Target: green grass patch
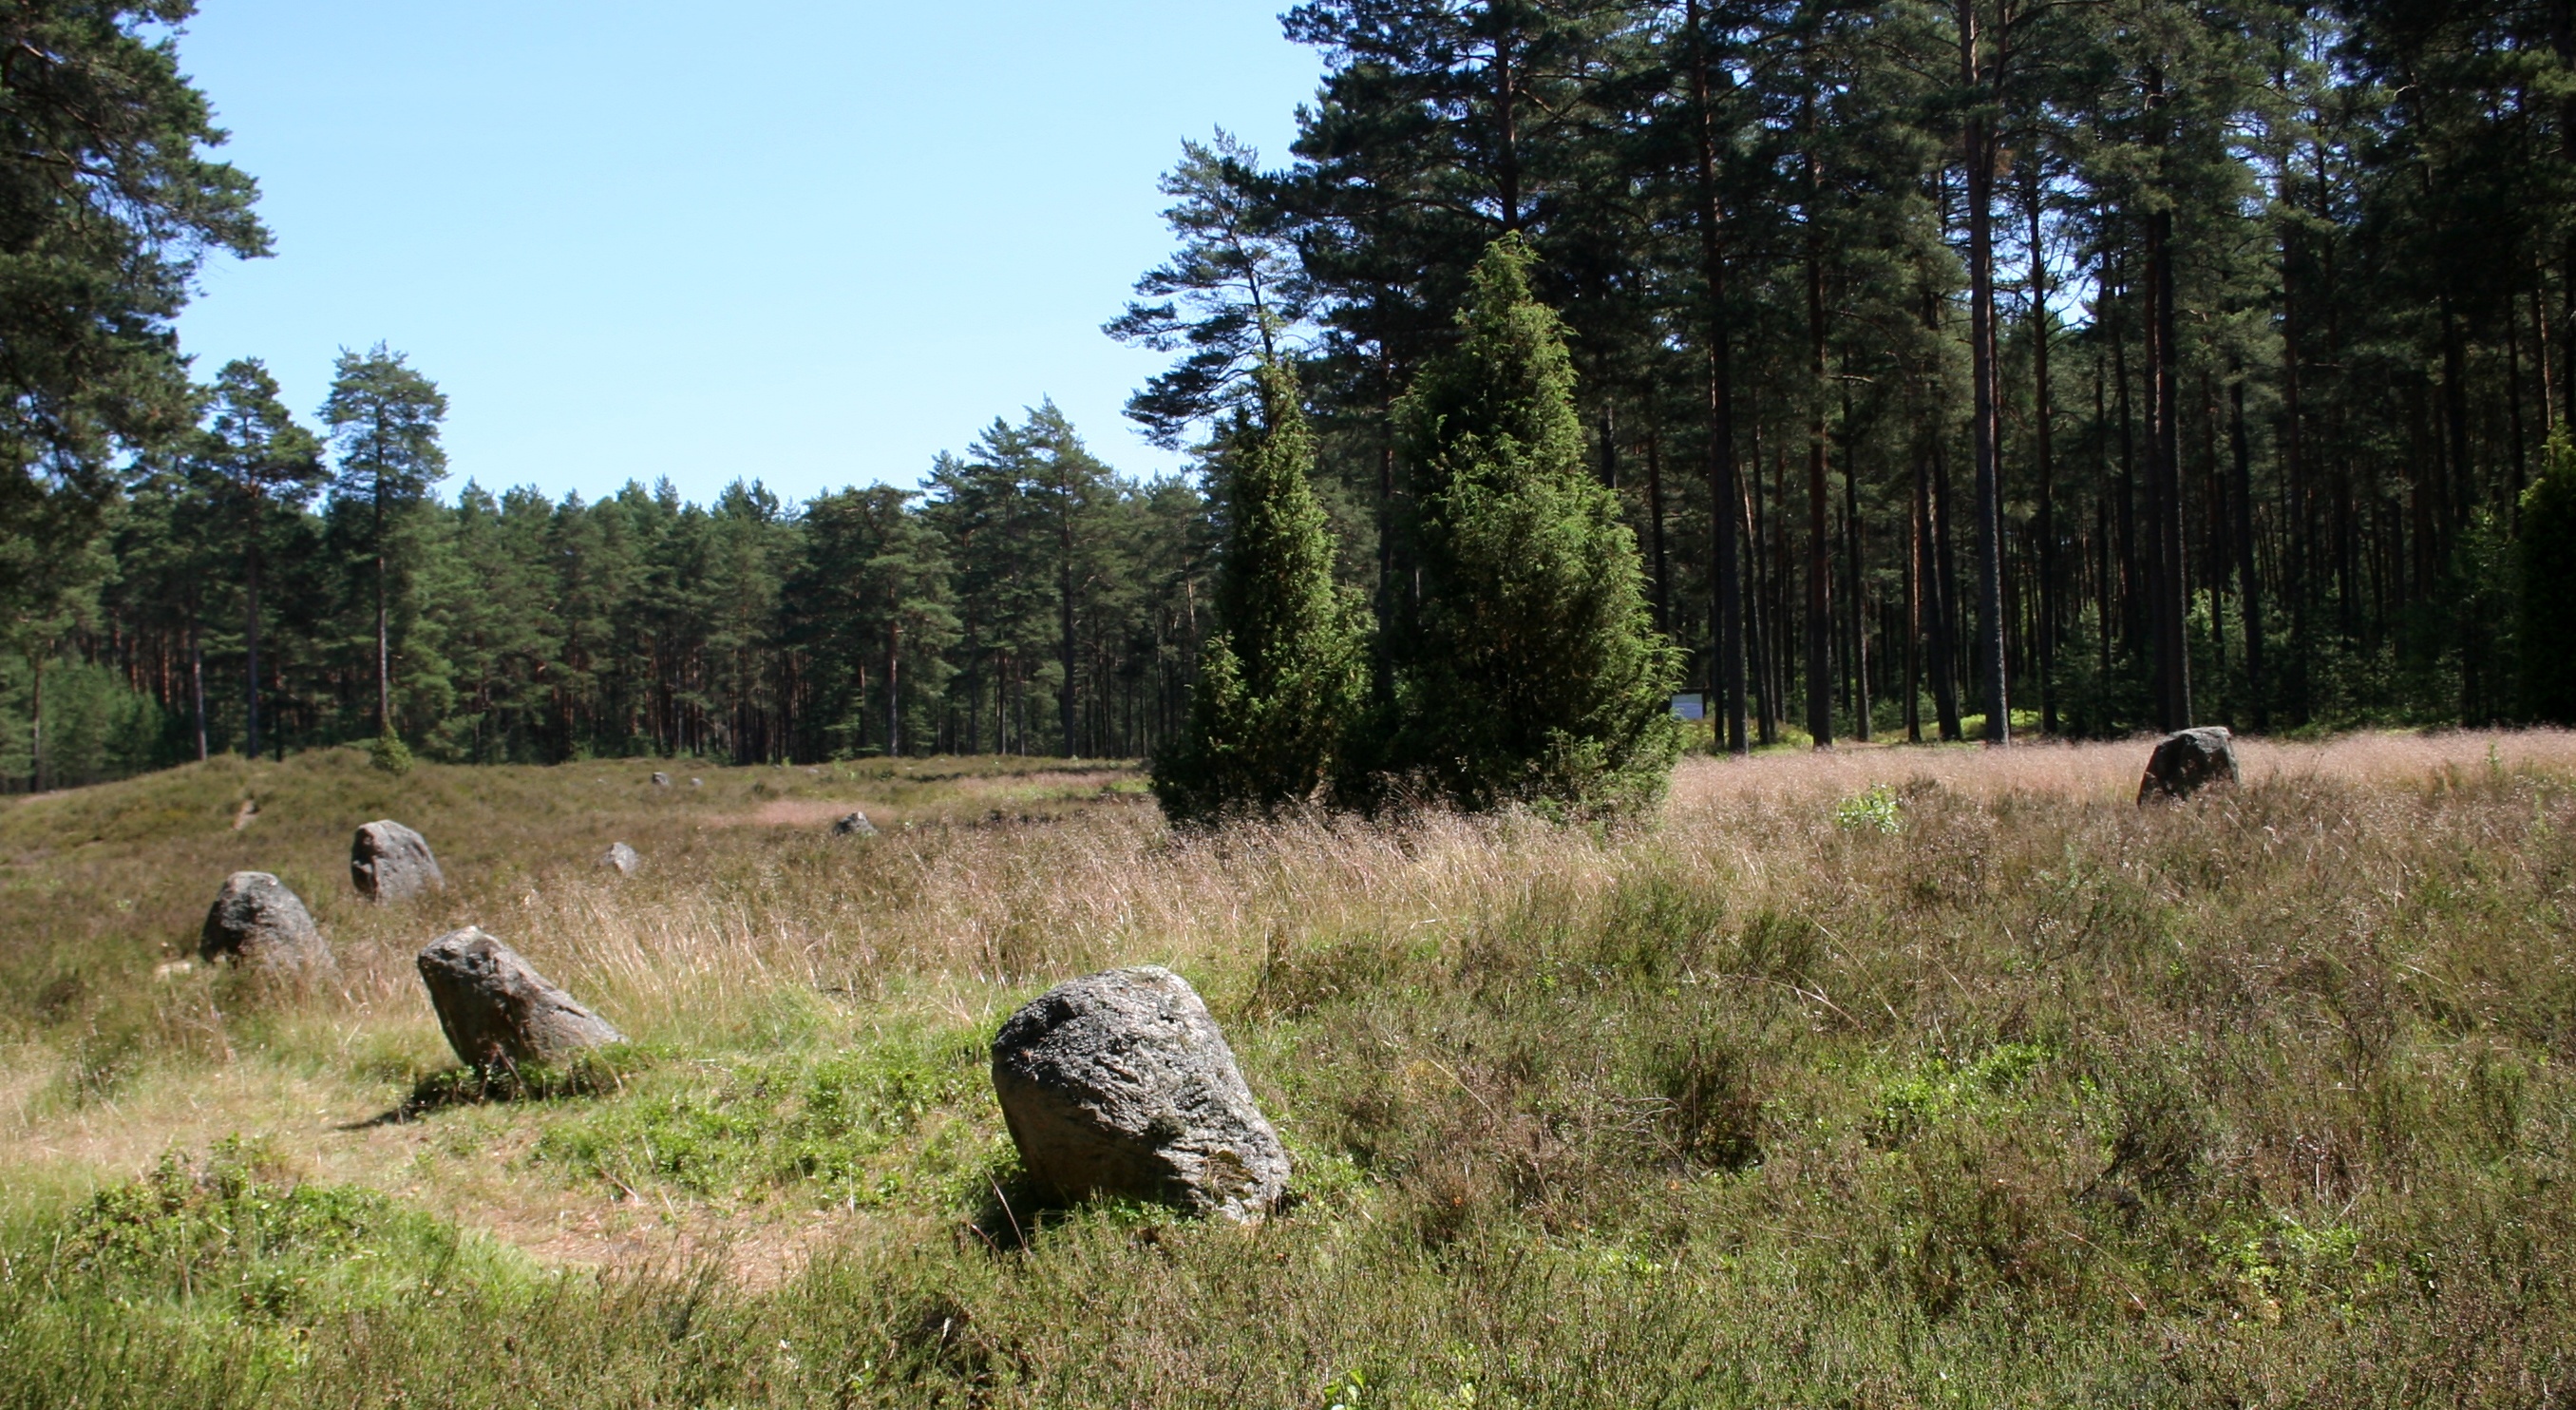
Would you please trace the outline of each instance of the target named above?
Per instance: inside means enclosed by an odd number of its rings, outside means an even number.
[[[922,1195],[947,1196],[961,1174],[979,1167],[988,1143],[969,1109],[990,1106],[981,1040],[959,1029],[897,1028],[859,1045],[819,1054],[804,1051],[759,1058],[668,1063],[631,1085],[626,1095],[547,1127],[531,1155],[577,1179],[598,1180],[629,1192],[655,1186],[701,1198],[743,1200],[787,1193],[819,1203],[870,1207]]]

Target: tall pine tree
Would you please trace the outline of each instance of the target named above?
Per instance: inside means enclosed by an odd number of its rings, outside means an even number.
[[[2525,712],[2535,721],[2576,725],[2576,448],[2562,429],[2547,442],[2539,475],[2522,496],[2518,570],[2521,619],[2519,641]]]
[[[1652,626],[1636,545],[1613,492],[1589,473],[1562,325],[1530,292],[1531,251],[1516,234],[1492,243],[1474,271],[1470,302],[1457,318],[1463,341],[1418,378],[1398,412],[1423,506],[1414,533],[1420,587],[1394,642],[1393,696],[1380,766],[1390,777],[1469,809],[1526,803],[1577,816],[1630,810],[1660,797],[1680,743],[1667,705],[1679,671],[1675,652]]]
[[[1261,414],[1238,413],[1224,451],[1230,531],[1217,592],[1222,633],[1211,640],[1203,657],[1188,733],[1155,763],[1153,786],[1167,813],[1177,823],[1213,822],[1230,815],[1267,813],[1319,799],[1340,772],[1346,737],[1364,707],[1369,666],[1361,597],[1355,588],[1336,586],[1326,518],[1309,484],[1315,453],[1293,372],[1274,360],[1257,369]]]

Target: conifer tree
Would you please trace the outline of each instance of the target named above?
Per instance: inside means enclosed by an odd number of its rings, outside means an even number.
[[[439,426],[447,412],[447,400],[430,379],[409,366],[404,356],[380,343],[363,355],[344,349],[335,363],[335,380],[321,413],[339,460],[335,494],[365,503],[370,516],[368,539],[374,570],[374,623],[377,690],[376,725],[380,736],[393,736],[391,641],[389,607],[390,579],[401,520],[446,473],[446,456],[439,442]]]
[[[2521,618],[2518,643],[2526,714],[2537,721],[2576,725],[2576,449],[2562,429],[2548,441],[2539,475],[2521,497],[2519,561]]]
[[[1266,813],[1318,799],[1339,774],[1347,734],[1365,705],[1368,654],[1358,590],[1336,585],[1326,517],[1309,483],[1315,453],[1294,374],[1274,359],[1257,369],[1260,417],[1238,412],[1225,446],[1230,531],[1217,591],[1221,633],[1208,643],[1192,698],[1191,729],[1156,762],[1152,781],[1167,814],[1177,823],[1214,822],[1230,815]]]
[[[200,434],[197,457],[201,470],[219,480],[239,517],[245,597],[246,701],[245,755],[254,759],[261,753],[260,662],[262,545],[277,510],[300,511],[320,487],[325,475],[316,439],[295,421],[280,401],[278,383],[258,359],[236,359],[222,368],[213,387],[206,427]]]
[[[1613,492],[1588,472],[1570,362],[1560,321],[1530,291],[1531,250],[1516,234],[1492,243],[1474,271],[1470,304],[1460,313],[1461,345],[1426,369],[1398,410],[1422,505],[1415,533],[1421,588],[1396,641],[1385,771],[1461,806],[1484,809],[1521,801],[1578,816],[1633,809],[1660,797],[1680,743],[1668,702],[1678,676],[1674,651],[1652,627],[1636,545]]]

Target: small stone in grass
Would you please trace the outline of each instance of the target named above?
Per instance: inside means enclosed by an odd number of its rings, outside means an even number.
[[[2201,727],[2173,733],[2158,741],[2138,789],[2137,802],[2143,804],[2155,798],[2180,800],[2211,784],[2239,782],[2241,777],[2229,730],[2223,727]]]
[[[353,840],[350,865],[353,883],[361,893],[381,903],[400,902],[424,891],[444,889],[443,875],[428,844],[418,832],[392,820],[380,820],[361,826]]]
[[[199,954],[206,961],[226,960],[276,975],[315,975],[335,969],[333,957],[301,900],[273,874],[242,870],[229,875],[213,904],[201,930]]]
[[[634,874],[641,865],[640,855],[629,844],[620,841],[612,843],[599,860],[599,866],[626,875]]]

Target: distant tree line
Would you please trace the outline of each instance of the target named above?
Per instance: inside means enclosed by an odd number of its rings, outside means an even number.
[[[429,758],[476,762],[545,762],[593,756],[688,754],[741,763],[806,761],[865,754],[1003,751],[1133,757],[1151,751],[1181,720],[1208,614],[1206,503],[1186,481],[1122,479],[1089,454],[1052,405],[990,428],[963,454],[940,457],[925,490],[849,489],[790,506],[756,483],[737,483],[706,507],[636,484],[595,502],[465,484],[450,502],[436,497],[438,392],[396,354],[344,354],[321,438],[294,424],[256,363],[224,368],[198,435],[154,456],[104,515],[104,572],[68,613],[49,688],[51,783],[233,751],[284,751],[392,733]],[[30,783],[39,758],[24,715],[9,774]],[[32,712],[31,672],[10,682]]]
[[[239,360],[194,384],[171,328],[205,257],[267,253],[251,179],[208,155],[223,139],[177,65],[175,29],[194,9],[182,0],[98,4],[35,0],[0,12],[0,459],[0,786],[78,782],[232,750],[258,754],[390,736],[437,759],[541,761],[650,752],[758,762],[952,750],[1135,756],[1152,751],[1182,719],[1208,617],[1210,506],[1188,480],[1124,478],[1090,454],[1051,403],[990,427],[962,454],[939,457],[923,491],[853,488],[793,506],[749,481],[702,507],[636,484],[596,503],[465,483],[449,501],[440,429],[448,405],[433,381],[386,347],[342,354],[315,425],[299,422],[260,363]]]

